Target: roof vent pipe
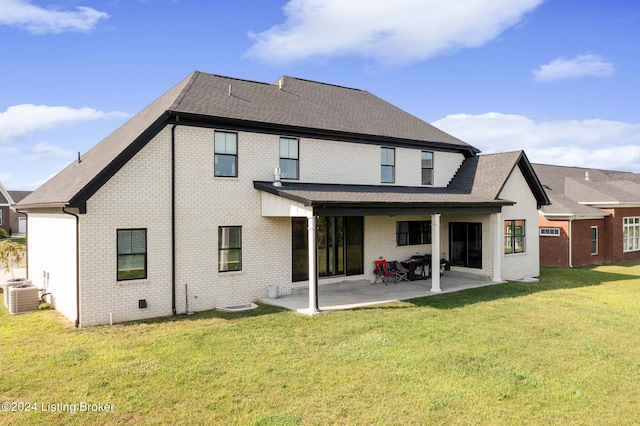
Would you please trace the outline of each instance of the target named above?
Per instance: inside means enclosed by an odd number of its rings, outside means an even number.
[[[80,163],[81,161],[81,155],[79,151],[77,154],[77,162]]]
[[[585,181],[589,181],[590,180],[589,173],[588,171],[585,171]]]
[[[228,95],[231,96],[232,96],[232,86],[233,85],[229,84],[228,91]]]
[[[275,167],[274,170],[274,179],[273,186],[279,187],[283,186],[282,185],[280,181],[281,170],[279,167]]]
[[[284,81],[284,76],[280,78],[278,82],[279,88],[279,90],[282,90],[283,85]]]

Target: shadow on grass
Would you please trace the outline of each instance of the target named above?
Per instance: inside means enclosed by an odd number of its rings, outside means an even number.
[[[631,280],[640,280],[640,275],[626,274],[596,270],[600,266],[591,266],[571,269],[561,268],[541,267],[541,275],[538,283],[527,283],[511,282],[466,290],[458,292],[418,298],[404,301],[414,306],[428,306],[439,309],[452,309],[475,303],[488,302],[508,298],[515,298],[546,291],[596,286],[609,282]]]
[[[216,310],[212,310],[197,312],[188,315],[183,313],[174,316],[153,318],[149,319],[118,323],[118,325],[123,326],[142,324],[155,324],[176,322],[189,321],[195,321],[213,319],[220,319],[230,321],[280,313],[287,312],[292,312],[284,308],[263,304],[258,304],[257,308],[244,311],[234,312],[227,312]]]

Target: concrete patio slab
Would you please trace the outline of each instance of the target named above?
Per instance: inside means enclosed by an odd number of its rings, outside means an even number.
[[[397,284],[372,283],[366,280],[352,281],[347,281],[331,284],[319,284],[318,297],[319,306],[321,312],[350,309],[359,307],[372,305],[460,291],[469,289],[504,283],[451,275],[445,275],[440,279],[441,293],[431,292],[431,280],[427,279],[408,282],[404,281]],[[260,303],[281,307],[301,313],[309,313],[309,297],[307,288],[295,289],[291,294],[281,295],[277,298],[260,298]]]

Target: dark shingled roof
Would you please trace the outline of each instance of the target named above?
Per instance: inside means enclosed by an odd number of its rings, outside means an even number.
[[[551,198],[552,204],[543,208],[542,212],[546,215],[606,216],[610,214],[592,206],[599,204],[640,204],[640,174],[586,168],[533,164],[535,170],[545,189]]]
[[[390,104],[368,92],[284,76],[272,84],[237,79],[198,72],[194,72],[171,89],[83,155],[80,162],[75,161],[19,203],[24,206],[69,205],[79,207],[124,164],[176,115],[180,115],[180,122],[214,122],[240,126],[257,130],[268,128],[318,136],[393,143],[404,143],[453,150],[473,157],[479,150]]]
[[[274,186],[272,182],[255,181],[254,188],[311,206],[339,205],[345,207],[358,207],[362,208],[401,205],[409,205],[414,207],[436,211],[440,208],[471,207],[497,207],[505,205],[512,205],[516,201],[500,199],[499,195],[515,167],[519,167],[540,205],[548,204],[549,201],[523,151],[515,151],[506,153],[482,155],[466,159],[448,187],[405,187],[382,185],[358,185],[281,182],[281,186]]]
[[[15,203],[18,203],[28,195],[32,193],[34,191],[8,191],[9,194]]]

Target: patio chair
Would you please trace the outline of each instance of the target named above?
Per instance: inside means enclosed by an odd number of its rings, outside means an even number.
[[[388,268],[387,261],[383,259],[374,261],[375,267],[374,273],[375,277],[374,284],[380,281],[386,283],[387,279],[390,275]]]
[[[409,281],[408,275],[409,269],[405,268],[400,262],[396,261],[390,261],[388,264],[389,268],[389,272],[394,279],[394,283],[398,284],[397,283],[401,281]]]

